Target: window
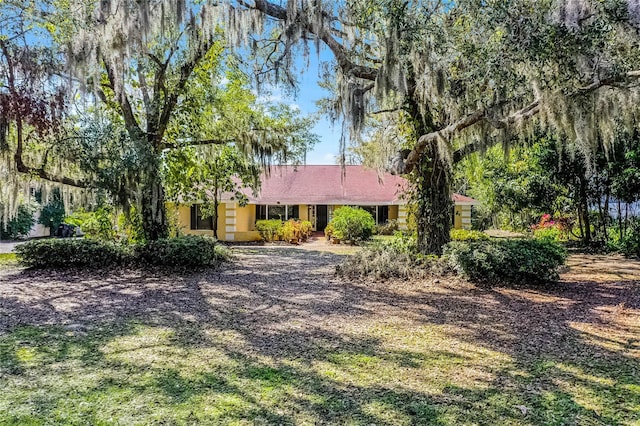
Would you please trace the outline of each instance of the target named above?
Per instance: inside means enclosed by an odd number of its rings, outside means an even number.
[[[370,213],[378,225],[379,224],[383,224],[387,222],[389,217],[389,206],[385,205],[381,205],[379,206],[358,206],[362,209]]]
[[[376,206],[359,206],[361,209],[366,211],[369,212],[374,219],[375,221],[376,217]]]
[[[299,205],[256,205],[256,220],[276,219],[284,221],[288,219],[299,219]]]
[[[269,205],[268,208],[268,218],[271,219],[276,219],[284,221],[286,216],[286,206],[282,205]]]
[[[378,206],[378,224],[383,224],[387,222],[389,218],[389,206],[384,205],[386,206]]]
[[[267,205],[256,205],[256,220],[266,220],[267,218]]]
[[[213,230],[213,218],[209,217],[205,219],[202,218],[202,214],[200,210],[200,206],[196,204],[191,206],[191,230]]]
[[[288,205],[287,208],[287,218],[290,219],[299,219],[299,205]]]

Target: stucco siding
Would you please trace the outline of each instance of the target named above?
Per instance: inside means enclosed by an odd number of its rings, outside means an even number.
[[[388,219],[391,220],[396,220],[398,219],[398,215],[399,207],[398,205],[390,205],[388,209]]]

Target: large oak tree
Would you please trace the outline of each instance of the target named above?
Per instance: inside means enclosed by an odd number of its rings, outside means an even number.
[[[417,219],[420,251],[439,254],[449,238],[451,202],[451,165],[469,154],[502,142],[506,147],[518,137],[525,137],[534,124],[550,128],[590,158],[597,144],[611,144],[616,126],[635,127],[638,120],[638,79],[640,75],[640,9],[630,0],[498,0],[492,1],[470,0],[449,1],[435,0],[356,0],[333,2],[318,0],[238,0],[227,2],[227,32],[238,45],[244,43],[257,51],[270,51],[257,71],[261,79],[272,70],[275,80],[296,83],[292,72],[296,55],[309,55],[312,47],[329,50],[333,54],[336,77],[335,109],[349,125],[353,138],[357,138],[368,113],[396,114],[403,122],[397,129],[405,136],[405,148],[393,164],[395,172],[409,175],[416,189]]]

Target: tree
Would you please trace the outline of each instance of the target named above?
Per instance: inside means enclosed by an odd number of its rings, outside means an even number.
[[[64,188],[60,196],[68,205],[72,205],[71,198],[82,199],[84,194],[79,190],[84,187],[81,175],[68,166],[64,153],[57,149],[55,142],[56,136],[61,130],[68,105],[65,83],[58,76],[63,70],[56,51],[50,46],[34,43],[33,39],[43,34],[26,16],[27,2],[15,1],[6,1],[0,9],[0,165],[0,206],[0,221],[9,222],[17,216],[21,195],[27,195],[31,189],[37,189],[46,201],[52,194],[55,187]]]
[[[218,238],[218,207],[224,195],[243,205],[248,201],[245,191],[258,189],[260,168],[258,164],[248,159],[234,146],[213,146],[208,148],[209,152],[203,156],[202,150],[188,148],[171,152],[167,162],[168,195],[170,200],[197,203],[201,206],[202,218],[212,218],[214,237]]]
[[[303,133],[291,134],[291,129],[301,125],[297,114],[272,113],[247,102],[238,102],[245,109],[229,118],[224,116],[225,108],[218,108],[215,118],[212,113],[221,103],[205,104],[198,96],[212,92],[219,94],[224,68],[233,65],[225,61],[224,44],[214,18],[217,9],[205,3],[192,2],[114,0],[101,2],[59,1],[36,3],[41,9],[34,13],[32,5],[16,3],[18,22],[27,15],[51,35],[50,45],[63,51],[66,61],[66,71],[58,73],[80,89],[85,102],[75,108],[84,116],[74,124],[66,126],[67,135],[56,134],[56,146],[64,149],[75,162],[82,180],[54,176],[44,167],[21,170],[21,144],[16,149],[17,171],[37,175],[42,179],[66,185],[106,189],[127,213],[133,205],[140,214],[145,238],[149,240],[166,237],[168,232],[162,171],[163,152],[193,145],[224,145],[232,142],[248,156],[268,163],[275,156],[288,157],[288,142]],[[209,127],[201,126],[198,117],[213,119]],[[248,125],[240,129],[231,120]]]
[[[258,74],[261,79],[271,70],[274,80],[295,84],[294,59],[301,45],[303,54],[309,55],[308,43],[314,43],[318,52],[323,44],[333,55],[337,74],[335,110],[342,115],[355,135],[361,130],[367,112],[386,111],[404,118],[402,129],[408,142],[396,164],[396,172],[409,174],[416,189],[418,245],[421,252],[438,254],[449,238],[450,217],[451,166],[469,154],[499,143],[510,144],[514,134],[525,135],[532,122],[552,129],[590,158],[595,146],[611,144],[615,118],[630,128],[637,122],[637,80],[640,75],[640,56],[638,50],[640,15],[633,2],[584,0],[568,2],[549,0],[514,0],[491,2],[475,0],[444,1],[360,0],[345,2],[314,2],[291,0],[284,2],[229,0],[227,4],[227,33],[238,45],[245,40],[256,51],[270,50]]]

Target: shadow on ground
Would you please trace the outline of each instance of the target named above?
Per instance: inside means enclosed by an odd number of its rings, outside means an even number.
[[[308,424],[632,424],[640,421],[640,282],[629,279],[603,282],[567,280],[547,289],[480,288],[464,282],[346,283],[332,277],[339,255],[293,249],[246,248],[238,250],[235,261],[219,270],[178,276],[154,271],[74,272],[13,270],[0,272],[0,385],[4,389],[0,404],[0,423],[64,423],[183,424],[187,423]]]

